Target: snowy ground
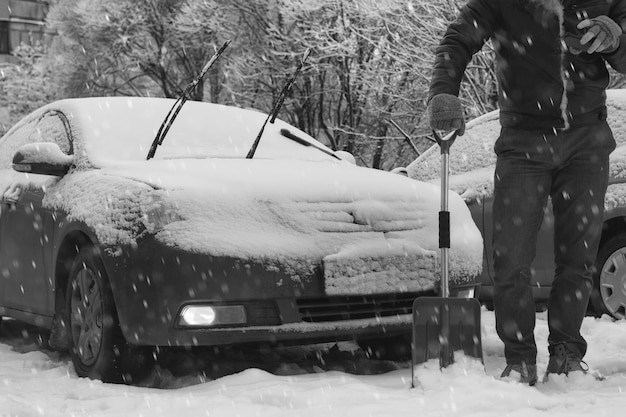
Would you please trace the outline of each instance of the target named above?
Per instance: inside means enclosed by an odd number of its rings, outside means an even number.
[[[441,371],[435,362],[416,369],[418,387],[412,389],[410,362],[390,362],[368,359],[350,343],[312,347],[285,348],[278,351],[230,351],[220,354],[172,354],[163,360],[159,369],[136,386],[106,384],[76,377],[68,358],[39,347],[37,330],[6,320],[0,338],[0,417],[61,416],[186,416],[290,416],[392,417],[405,416],[552,416],[619,416],[626,410],[626,321],[615,322],[606,317],[600,319],[586,318],[582,330],[590,345],[586,360],[591,369],[604,375],[606,380],[599,381],[589,374],[572,377],[554,377],[548,382],[529,387],[512,380],[499,380],[498,375],[504,365],[503,346],[495,334],[493,312],[483,311],[482,328],[485,367],[470,359],[458,358],[455,364]],[[547,363],[547,325],[545,313],[539,313],[536,332],[539,348],[538,368],[542,375]]]

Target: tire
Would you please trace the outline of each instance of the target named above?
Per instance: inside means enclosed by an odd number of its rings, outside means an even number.
[[[141,358],[137,349],[127,344],[120,328],[110,284],[102,261],[93,247],[80,247],[71,267],[67,290],[66,305],[70,354],[77,376],[101,380],[105,382],[126,383],[131,382],[144,369],[145,358]]]
[[[591,297],[591,306],[595,315],[600,316],[603,314],[608,314],[617,319],[622,319],[626,318],[626,232],[612,238],[602,245],[598,252],[594,274],[594,286]]]

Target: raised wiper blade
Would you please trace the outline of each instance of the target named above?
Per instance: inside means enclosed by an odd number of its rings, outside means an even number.
[[[226,48],[230,44],[231,40],[227,40],[205,65],[201,72],[185,89],[180,97],[176,101],[166,116],[158,131],[156,136],[152,143],[147,156],[147,160],[153,158],[156,152],[157,147],[161,145],[172,124],[185,103],[188,99],[188,96],[221,55]]]
[[[253,143],[246,157],[248,159],[253,158],[265,128],[268,122],[273,124],[286,97],[301,69],[310,53],[310,49],[307,48],[297,68],[291,77],[284,86],[273,106],[272,110],[264,122]]]
[[[289,130],[284,128],[279,131],[282,136],[292,140],[302,145],[315,148],[339,160],[344,160],[337,155],[333,152],[326,149],[314,143],[308,141],[296,135]]]

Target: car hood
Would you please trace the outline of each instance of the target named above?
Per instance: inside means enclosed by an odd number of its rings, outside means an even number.
[[[103,174],[120,176],[142,182],[156,189],[167,190],[187,190],[210,194],[212,198],[225,198],[230,195],[269,199],[285,199],[315,201],[341,200],[348,201],[372,198],[414,201],[429,201],[432,194],[438,192],[432,186],[383,171],[355,166],[345,161],[327,161],[244,159],[179,160],[173,159],[120,164],[114,167],[108,167],[101,170]]]
[[[438,220],[440,192],[438,187],[384,171],[359,167],[343,161],[321,161],[214,159],[208,160],[155,160],[125,164],[69,174],[47,193],[47,206],[61,206],[71,217],[83,221],[96,231],[100,240],[108,245],[134,242],[141,233],[151,233],[164,245],[192,252],[263,262],[279,262],[282,269],[291,269],[293,277],[309,275],[323,263],[325,273],[345,277],[347,268],[354,275],[362,274],[358,271],[395,271],[392,278],[400,276],[397,270],[414,271],[419,268],[427,270],[433,284],[438,250]],[[482,266],[482,239],[463,200],[456,193],[450,193],[449,204],[451,215],[451,277],[458,276],[467,279],[476,275]],[[390,286],[405,285],[386,277],[376,282],[390,282]],[[341,292],[349,287],[343,282]]]

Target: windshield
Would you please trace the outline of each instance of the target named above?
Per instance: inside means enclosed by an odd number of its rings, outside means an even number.
[[[74,124],[79,123],[78,136],[83,143],[88,158],[94,166],[106,166],[108,161],[143,161],[163,120],[173,104],[175,100],[150,98],[131,98],[115,97],[111,98],[85,99],[73,101]],[[155,156],[155,159],[244,158],[268,115],[261,112],[209,103],[188,101],[180,112]],[[274,124],[267,123],[254,159],[336,160],[330,149],[295,127],[277,119]]]

